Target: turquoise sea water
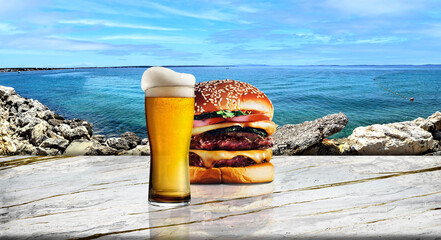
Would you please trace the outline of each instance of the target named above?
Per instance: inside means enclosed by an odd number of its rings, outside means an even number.
[[[248,82],[257,87],[271,99],[275,108],[274,122],[280,125],[300,123],[304,121],[310,121],[328,114],[343,112],[349,117],[349,123],[344,130],[332,137],[344,137],[349,135],[355,127],[376,124],[410,120],[420,117],[427,117],[436,111],[441,111],[441,66],[243,66],[239,67],[173,67],[175,71],[194,74],[198,82],[226,78]],[[42,71],[15,73],[0,73],[0,85],[14,87],[21,96],[37,99],[59,114],[68,118],[81,118],[94,123],[94,131],[109,136],[117,135],[126,131],[131,131],[146,138],[144,110],[144,94],[140,87],[140,81],[144,68],[107,68],[105,69],[87,69]],[[383,86],[404,96],[415,98],[414,103],[385,90],[374,82],[373,77]]]

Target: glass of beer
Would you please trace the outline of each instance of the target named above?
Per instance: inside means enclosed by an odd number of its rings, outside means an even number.
[[[190,191],[189,168],[189,151],[194,115],[194,85],[172,86],[155,86],[145,90],[145,105],[146,123],[150,147],[150,168],[149,191],[149,204],[160,206],[177,205],[185,205],[189,203],[191,196]]]

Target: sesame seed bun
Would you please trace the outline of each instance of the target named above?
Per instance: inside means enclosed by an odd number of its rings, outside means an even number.
[[[269,182],[273,181],[274,175],[274,166],[268,162],[256,164],[245,167],[230,167],[212,168],[208,169],[203,167],[189,166],[190,179],[190,183],[194,184],[197,183],[207,183],[211,184],[226,183],[262,183]]]
[[[225,80],[216,80],[205,82],[200,82],[195,85],[195,115],[199,115],[205,113],[215,112],[220,110],[239,111],[250,111],[265,114],[272,119],[273,115],[273,105],[267,96],[257,88],[248,83],[227,79]]]

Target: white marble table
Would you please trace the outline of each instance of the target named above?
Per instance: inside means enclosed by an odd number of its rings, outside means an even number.
[[[28,157],[22,156],[0,157],[0,238],[82,238],[88,239],[143,238],[224,239],[303,238],[308,239],[314,237],[325,238],[380,237],[432,239],[441,238],[441,157],[363,156],[310,156],[276,157],[272,160],[276,168],[275,179],[272,183],[248,185],[191,185],[192,201],[190,206],[165,209],[152,208],[147,203],[148,181],[148,157],[113,156],[109,157]]]

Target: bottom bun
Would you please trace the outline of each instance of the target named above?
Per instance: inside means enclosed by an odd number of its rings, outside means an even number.
[[[214,168],[208,169],[203,167],[189,166],[190,183],[201,183],[210,184],[221,183],[222,181],[220,168]]]
[[[274,167],[271,163],[267,162],[265,163],[257,164],[245,167],[229,167],[213,168],[209,169],[201,167],[189,166],[190,173],[190,183],[253,183],[260,183],[271,182],[274,177]]]

